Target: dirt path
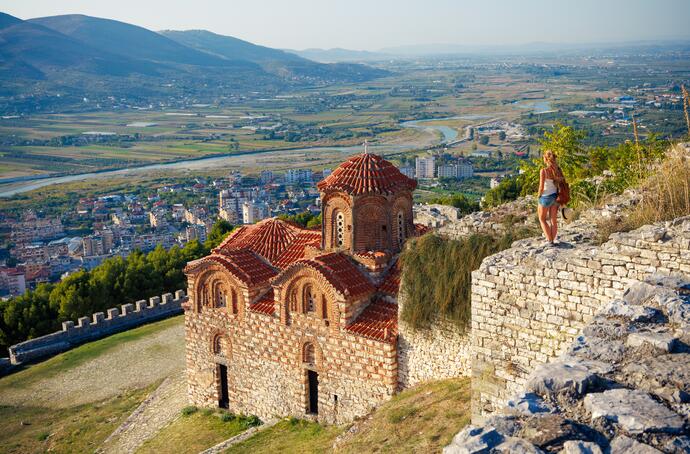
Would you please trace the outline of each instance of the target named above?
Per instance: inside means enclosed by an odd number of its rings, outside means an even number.
[[[186,384],[184,372],[169,377],[129,416],[125,422],[108,437],[98,452],[106,454],[128,454],[133,453],[149,439],[155,436],[157,432],[180,416],[182,408],[187,404]]]
[[[28,384],[3,390],[0,400],[0,404],[14,406],[42,406],[56,408],[64,408],[97,401],[117,395],[127,389],[142,388],[170,376],[181,374],[185,363],[184,348],[184,327],[181,322],[143,338],[123,343],[100,356],[54,376],[32,382]]]

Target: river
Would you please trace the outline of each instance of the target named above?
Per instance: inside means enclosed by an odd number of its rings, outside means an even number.
[[[362,151],[362,145],[342,147],[319,147],[284,150],[256,151],[223,156],[218,156],[147,165],[139,167],[50,177],[22,177],[2,185],[0,189],[0,197],[8,197],[50,185],[92,179],[101,179],[116,176],[149,172],[155,170],[196,170],[212,168],[237,166],[242,167],[254,165],[259,158],[275,156],[299,155],[308,152],[337,152],[348,156]],[[386,144],[368,146],[372,152],[381,153],[403,151],[414,148],[414,145]]]

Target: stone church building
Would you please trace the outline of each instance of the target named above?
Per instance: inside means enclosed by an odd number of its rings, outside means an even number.
[[[189,299],[185,306],[186,363],[189,395],[192,403],[201,406],[218,406],[267,419],[274,416],[312,417],[325,423],[341,423],[366,414],[396,391],[398,383],[397,331],[399,272],[397,257],[406,239],[416,234],[412,210],[412,194],[417,182],[404,175],[387,160],[365,151],[342,164],[329,176],[318,184],[322,202],[322,225],[320,230],[310,230],[276,218],[238,228],[208,256],[189,263],[186,268]]]

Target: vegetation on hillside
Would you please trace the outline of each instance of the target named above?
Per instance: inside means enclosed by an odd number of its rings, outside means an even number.
[[[321,214],[316,215],[309,211],[305,211],[294,215],[280,215],[279,219],[296,223],[302,227],[312,229],[321,227],[322,219]]]
[[[453,194],[446,196],[438,197],[430,200],[428,203],[433,204],[439,204],[452,206],[459,209],[460,214],[468,214],[480,210],[479,202],[468,197],[463,194]]]
[[[527,229],[517,229],[509,228],[507,233],[497,238],[483,234],[476,234],[457,240],[446,239],[437,235],[429,234],[410,241],[406,246],[401,256],[404,272],[402,287],[405,297],[401,315],[401,319],[416,329],[427,329],[440,318],[454,322],[463,329],[467,328],[471,315],[471,272],[478,269],[483,259],[500,251],[509,248],[513,241],[532,235]]]
[[[233,228],[227,221],[219,221],[213,228],[204,244],[194,241],[189,242],[182,248],[175,246],[167,251],[160,245],[148,254],[136,251],[125,258],[119,256],[108,259],[90,271],[78,271],[56,284],[43,284],[23,295],[0,302],[0,348],[5,349],[13,344],[58,330],[62,321],[71,320],[113,307],[164,293],[187,288],[183,269],[187,262],[207,255]]]
[[[593,204],[603,199],[606,195],[619,193],[629,187],[637,185],[652,172],[653,167],[664,155],[670,144],[651,134],[645,141],[639,143],[625,142],[615,146],[585,147],[584,142],[586,133],[557,122],[552,131],[547,131],[539,142],[542,150],[551,149],[557,154],[558,161],[571,188],[572,205],[576,207],[582,204]],[[528,194],[536,194],[539,182],[539,173],[543,165],[542,160],[536,158],[522,163],[520,175],[504,180],[496,187],[486,193],[483,203],[483,207],[493,207]],[[613,175],[599,183],[593,182],[593,177],[601,176],[606,170]]]

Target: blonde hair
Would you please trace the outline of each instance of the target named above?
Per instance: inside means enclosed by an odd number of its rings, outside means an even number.
[[[546,149],[543,153],[543,158],[547,165],[547,170],[551,170],[553,173],[552,178],[555,180],[564,180],[564,176],[557,162],[557,157],[555,153],[550,149]]]

